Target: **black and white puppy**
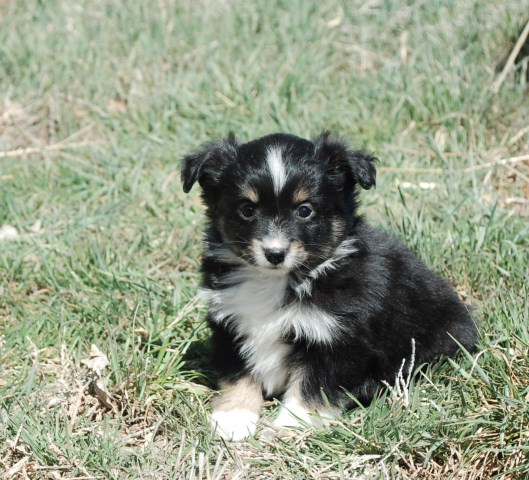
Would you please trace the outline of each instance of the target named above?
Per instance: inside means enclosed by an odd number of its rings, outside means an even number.
[[[357,213],[357,188],[369,189],[376,184],[375,157],[362,151],[351,150],[347,145],[324,134],[312,141],[286,134],[273,134],[241,145],[231,133],[225,140],[203,146],[201,150],[183,158],[182,175],[184,192],[189,192],[195,182],[200,183],[208,221],[205,233],[203,262],[204,286],[210,301],[208,321],[213,333],[213,365],[218,372],[222,393],[214,400],[212,422],[218,433],[226,439],[240,440],[255,432],[263,397],[284,396],[275,426],[279,428],[320,423],[351,404],[351,394],[363,403],[369,401],[384,382],[392,383],[404,359],[409,359],[415,344],[415,364],[419,365],[457,352],[459,344],[471,351],[476,343],[477,329],[467,309],[447,282],[431,271],[405,247],[389,235],[368,225]]]

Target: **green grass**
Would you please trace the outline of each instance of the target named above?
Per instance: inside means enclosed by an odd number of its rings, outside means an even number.
[[[528,162],[473,168],[500,159],[529,153],[527,59],[520,60],[496,95],[489,90],[527,17],[524,1],[388,0],[340,2],[272,1],[141,2],[22,0],[0,3],[0,197],[0,224],[16,227],[18,239],[0,241],[0,472],[16,478],[239,478],[294,479],[319,478],[515,479],[529,477],[529,279]],[[353,409],[328,430],[298,433],[270,444],[257,440],[228,445],[211,436],[207,421],[212,379],[203,367],[208,333],[203,321],[206,307],[198,294],[202,211],[197,190],[185,197],[179,184],[178,163],[181,156],[211,138],[221,138],[233,129],[243,141],[278,130],[311,137],[328,128],[357,146],[373,150],[381,160],[376,191],[365,192],[362,208],[371,221],[394,232],[454,285],[483,321],[478,354],[446,361],[412,378],[408,403],[387,394],[366,408]],[[115,408],[102,408],[91,387],[91,373],[84,363],[94,343],[110,360],[103,377]],[[264,414],[270,418],[278,405],[273,402]],[[421,182],[436,183],[433,189],[419,188]]]

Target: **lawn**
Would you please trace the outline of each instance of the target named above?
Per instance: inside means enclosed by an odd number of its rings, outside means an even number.
[[[529,478],[529,45],[526,41],[508,74],[495,84],[529,17],[525,0],[491,0],[217,1],[5,0],[0,2],[0,469],[3,478],[152,479],[520,479]],[[376,190],[362,193],[362,210],[370,221],[395,233],[436,270],[446,276],[482,322],[478,352],[442,362],[410,378],[402,392],[388,391],[367,407],[352,409],[325,430],[296,432],[272,442],[257,439],[229,445],[212,436],[207,421],[213,381],[206,364],[208,331],[203,320],[207,306],[199,295],[202,210],[197,188],[188,196],[181,192],[179,158],[205,141],[222,138],[232,129],[242,142],[278,130],[312,138],[325,128],[380,157]],[[264,416],[271,418],[280,404],[270,401]]]

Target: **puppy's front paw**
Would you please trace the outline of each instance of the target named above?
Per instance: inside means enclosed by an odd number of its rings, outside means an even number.
[[[287,428],[300,429],[312,424],[311,419],[310,412],[302,408],[296,408],[295,410],[291,410],[282,406],[277,417],[273,423],[273,427],[277,430],[279,430]]]
[[[289,411],[282,407],[277,418],[272,422],[264,421],[265,426],[262,430],[258,440],[269,443],[273,442],[277,437],[284,438],[294,437],[300,432],[295,432],[310,425],[310,419],[308,415],[298,411],[297,413],[302,415],[304,417],[302,418],[297,417]]]
[[[321,405],[317,407],[311,406],[307,404],[295,396],[291,394],[286,396],[285,400],[279,411],[277,418],[273,421],[273,428],[277,430],[292,429],[303,429],[307,427],[312,426],[319,428],[323,427],[329,424],[331,420],[339,415],[339,410],[334,408]]]
[[[228,411],[220,410],[214,410],[211,415],[212,425],[214,432],[226,440],[241,441],[255,433],[259,415],[249,410],[236,408]]]

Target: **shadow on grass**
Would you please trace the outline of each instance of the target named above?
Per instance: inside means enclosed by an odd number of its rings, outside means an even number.
[[[217,387],[217,379],[213,369],[211,368],[210,353],[211,343],[209,338],[204,338],[191,341],[183,346],[181,342],[176,343],[164,341],[160,339],[143,339],[141,345],[141,349],[148,355],[152,357],[157,355],[158,349],[170,349],[174,352],[184,352],[182,353],[172,353],[179,357],[178,366],[178,375],[182,375],[187,381],[213,389]]]
[[[211,343],[209,338],[208,338],[195,341],[189,344],[189,346],[183,356],[184,368],[192,375],[190,380],[198,384],[206,386],[210,388],[216,388],[217,384],[217,380],[216,375],[211,367],[210,355]]]

